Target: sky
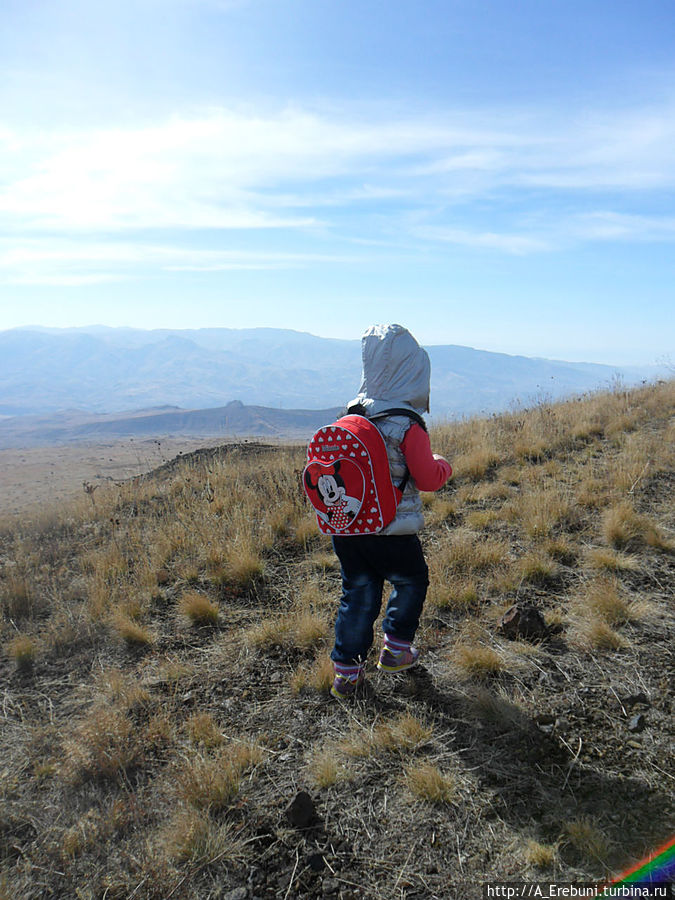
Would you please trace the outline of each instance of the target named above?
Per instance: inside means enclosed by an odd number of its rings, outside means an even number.
[[[401,322],[423,343],[461,345],[516,354],[627,365],[675,360],[675,6],[671,0],[264,0],[2,0],[0,21],[0,330],[19,326],[286,327],[329,337],[356,338],[373,322]]]

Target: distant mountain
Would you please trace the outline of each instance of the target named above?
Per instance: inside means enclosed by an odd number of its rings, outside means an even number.
[[[74,411],[38,416],[31,415],[6,418],[0,421],[0,449],[69,443],[77,441],[102,442],[113,439],[167,436],[215,437],[230,438],[261,437],[306,440],[317,428],[334,420],[341,413],[339,408],[320,410],[285,410],[245,405],[238,401],[232,401],[227,406],[211,409],[187,410],[170,407],[119,414],[95,415]]]
[[[142,330],[96,326],[76,329],[25,328],[0,332],[0,416],[42,415],[73,408],[101,414],[170,404],[188,410],[221,408],[234,399],[246,405],[285,409],[324,409],[340,406],[357,394],[360,378],[360,342],[321,338],[307,333],[280,329],[250,329]],[[620,373],[628,384],[657,375],[657,369],[619,369],[609,366],[535,359],[488,352],[459,346],[429,346],[432,363],[432,413],[439,418],[500,411],[515,403],[528,404],[543,396],[553,399],[609,385]]]

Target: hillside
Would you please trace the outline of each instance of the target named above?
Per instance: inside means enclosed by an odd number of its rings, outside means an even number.
[[[191,410],[219,408],[235,400],[248,405],[278,408],[321,409],[343,405],[358,392],[361,365],[360,340],[336,340],[284,329],[250,329],[142,330],[96,327],[89,329],[18,329],[0,332],[0,416],[44,415],[72,408],[102,414],[169,405]],[[639,369],[535,359],[448,345],[431,347],[433,414],[438,418],[502,411],[516,403],[527,405],[542,397],[550,400],[609,386],[619,374],[627,384],[657,377],[657,368]]]
[[[327,659],[341,584],[330,545],[320,537],[298,485],[303,448],[232,444],[177,459],[143,478],[90,491],[74,506],[51,510],[0,531],[0,898],[230,898],[463,898],[478,900],[484,881],[580,882],[618,874],[664,843],[674,832],[673,741],[675,518],[675,381],[438,427],[431,443],[452,461],[456,474],[444,490],[424,498],[428,524],[422,537],[433,578],[418,638],[424,664],[402,675],[378,674],[370,660],[367,685],[353,703],[341,705],[327,695],[331,674]],[[514,603],[534,623],[511,634],[498,623]]]
[[[163,438],[181,436],[208,437],[213,440],[251,436],[285,438],[304,436],[337,417],[339,409],[278,409],[245,405],[238,401],[232,401],[225,406],[211,409],[189,410],[171,407],[114,414],[93,415],[75,411],[42,416],[16,416],[0,420],[0,449],[23,447],[50,446],[86,441],[91,442],[127,437]]]

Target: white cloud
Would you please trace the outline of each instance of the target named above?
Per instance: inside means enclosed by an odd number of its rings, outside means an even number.
[[[357,257],[333,254],[326,254],[212,250],[191,249],[178,245],[153,245],[145,243],[116,243],[68,241],[44,238],[30,240],[17,247],[9,239],[0,245],[0,283],[19,285],[50,286],[82,286],[137,277],[139,273],[150,268],[156,271],[177,272],[212,272],[234,270],[262,270],[285,269],[338,262],[343,263],[354,262]]]
[[[429,227],[417,229],[416,233],[421,237],[445,243],[480,249],[493,249],[515,255],[523,255],[535,252],[540,252],[553,249],[553,245],[549,242],[533,235],[519,234],[515,233],[483,232],[454,228],[439,228]]]
[[[580,239],[591,240],[620,240],[662,242],[675,242],[675,217],[667,217],[640,215],[632,215],[608,211],[598,211],[577,217],[570,225],[570,233]]]
[[[194,116],[178,116],[147,126],[59,132],[20,132],[0,126],[0,224],[15,237],[12,252],[25,252],[23,267],[34,265],[24,236],[47,232],[55,236],[81,231],[132,235],[140,229],[317,229],[332,225],[338,212],[350,214],[351,222],[340,226],[349,240],[377,240],[387,235],[363,224],[363,216],[386,209],[381,222],[396,222],[400,232],[410,224],[415,209],[426,227],[411,227],[413,237],[515,253],[540,252],[567,240],[670,239],[670,220],[650,220],[648,202],[643,216],[615,213],[575,216],[574,203],[580,191],[587,196],[668,189],[675,186],[675,116],[669,104],[660,109],[578,115],[576,119],[529,114],[457,112],[406,118],[331,115],[292,108],[273,114],[215,108]],[[188,259],[173,263],[174,267],[210,269],[282,265],[280,259],[220,259],[203,262]],[[524,227],[508,209],[534,188],[529,208],[541,220],[537,229]],[[161,259],[145,246],[138,262],[161,266]],[[130,264],[129,250],[111,249],[118,265]],[[564,218],[557,215],[561,192],[568,196]],[[43,257],[33,275],[41,278],[48,261]],[[72,267],[88,264],[82,256],[70,259]],[[499,229],[494,226],[493,209],[501,209]],[[95,277],[77,270],[61,277]],[[52,268],[67,264],[53,259]]]

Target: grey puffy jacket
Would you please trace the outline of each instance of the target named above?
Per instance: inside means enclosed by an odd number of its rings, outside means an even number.
[[[398,487],[407,472],[404,454],[399,447],[413,421],[403,414],[378,418],[378,414],[390,408],[404,408],[421,415],[429,409],[430,371],[429,358],[425,350],[418,345],[414,337],[403,326],[392,324],[373,326],[364,333],[362,340],[362,357],[363,371],[360,393],[349,403],[348,410],[356,406],[360,407],[368,418],[373,418],[385,441],[393,481]],[[413,479],[409,478],[395,518],[380,534],[385,535],[415,534],[424,524],[421,499]]]

